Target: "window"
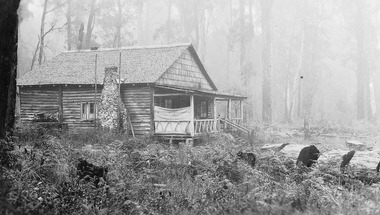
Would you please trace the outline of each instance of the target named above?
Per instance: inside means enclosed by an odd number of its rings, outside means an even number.
[[[173,107],[172,103],[172,99],[165,99],[164,102],[164,107],[167,108],[172,108]]]
[[[207,103],[206,101],[202,101],[201,104],[201,118],[207,118],[208,114],[207,111],[208,113],[207,108]]]
[[[81,106],[81,118],[82,120],[93,119],[95,118],[95,114],[96,108],[95,103],[82,103]]]

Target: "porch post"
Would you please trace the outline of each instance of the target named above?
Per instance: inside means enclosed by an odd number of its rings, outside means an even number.
[[[194,95],[192,94],[190,94],[190,104],[191,114],[190,114],[191,116],[190,121],[191,135],[193,138],[194,134],[195,127],[194,124]]]
[[[154,89],[151,85],[150,87],[150,134],[153,135],[154,135],[155,131],[154,113]]]
[[[231,99],[228,99],[227,106],[227,119],[229,119],[230,121],[231,115],[231,110],[232,112],[231,108],[232,103],[231,105],[232,102]]]
[[[214,119],[214,123],[213,130],[216,131],[217,131],[217,117],[216,102],[216,97],[214,97],[213,100],[213,107]]]
[[[244,113],[243,110],[244,112],[243,105],[243,100],[240,100],[240,116],[242,124],[244,121]]]
[[[59,123],[63,123],[63,90],[61,84],[58,89],[58,115]]]

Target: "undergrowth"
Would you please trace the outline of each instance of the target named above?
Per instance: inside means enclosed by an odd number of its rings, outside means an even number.
[[[341,173],[336,165],[317,165],[311,168],[295,168],[295,161],[276,153],[259,154],[255,145],[239,145],[225,135],[202,138],[206,142],[195,147],[181,143],[177,146],[157,142],[147,137],[134,139],[122,134],[100,131],[88,131],[79,133],[51,131],[40,128],[30,128],[16,131],[16,139],[9,141],[14,143],[14,150],[7,154],[16,159],[13,165],[1,167],[0,184],[0,214],[7,214],[353,214],[380,214],[380,209],[377,204],[380,200],[379,188],[368,185],[359,178],[351,177]],[[100,186],[96,187],[91,183],[80,182],[76,173],[76,166],[79,158],[83,158],[96,165],[108,167],[107,181],[101,181]],[[254,168],[236,157],[236,153],[241,150],[254,152],[260,156]],[[267,136],[260,138],[267,140]]]

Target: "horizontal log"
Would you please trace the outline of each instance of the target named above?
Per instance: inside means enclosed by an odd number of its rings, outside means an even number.
[[[23,95],[26,94],[58,94],[58,89],[56,90],[22,90],[19,92]]]
[[[127,99],[134,99],[147,98],[145,99],[150,98],[150,94],[145,93],[141,93],[127,94],[123,94],[122,92],[121,96],[122,98]]]
[[[88,89],[90,88],[85,89],[81,89],[77,88],[79,89],[65,89],[64,88],[63,93],[71,94],[69,93],[76,93],[80,92],[83,93],[81,92],[86,93],[94,93],[95,91],[95,89]],[[98,88],[97,93],[101,93],[102,91],[103,90],[99,89]]]
[[[126,106],[133,107],[146,108],[150,108],[150,101],[146,102],[133,102],[129,101],[124,103]]]
[[[144,102],[148,103],[150,102],[150,98],[143,97],[137,98],[127,98],[123,97],[122,100],[124,103],[133,102]]]
[[[29,93],[31,94],[27,93],[29,94],[20,94],[20,95],[23,99],[40,97],[42,98],[46,97],[44,98],[56,98],[58,95],[58,93],[49,94],[43,93]]]
[[[143,111],[144,111],[145,114],[150,114],[150,109],[148,108],[130,107],[127,106],[127,111],[130,113],[137,113]]]
[[[150,128],[150,126],[148,125],[133,125],[133,129],[136,130],[149,130]]]
[[[22,102],[21,107],[29,108],[33,108],[31,109],[39,107],[49,108],[49,107],[53,108],[57,108],[58,106],[58,104],[54,103],[26,103],[28,104],[23,103]]]
[[[79,98],[83,97],[90,98],[95,98],[95,94],[93,93],[81,93],[71,94],[67,94],[63,93],[63,98]],[[101,94],[97,94],[97,99],[100,99]]]
[[[146,91],[146,90],[150,88],[147,86],[133,86],[135,87],[129,86],[121,86],[121,90],[131,91],[142,90]]]
[[[132,124],[150,124],[150,120],[135,120],[131,119]]]
[[[150,120],[150,115],[138,115],[130,114],[131,121],[132,120],[137,120],[135,119],[140,120]]]

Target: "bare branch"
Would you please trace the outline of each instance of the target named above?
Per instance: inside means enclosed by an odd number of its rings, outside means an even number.
[[[51,9],[45,12],[47,13],[44,14],[47,14],[58,9],[59,8],[60,8],[66,4],[67,4],[68,1],[64,1],[63,3],[58,4],[54,7]]]
[[[49,30],[44,33],[43,37],[44,39],[46,35],[51,32],[56,30],[60,30],[66,26],[68,24],[66,23],[64,24],[60,27],[55,28],[56,23],[53,23],[50,28]]]
[[[41,39],[39,35],[38,37],[38,42],[34,52],[31,64],[31,66],[30,70],[32,70],[34,66],[35,60],[36,62],[37,53],[39,49]]]

